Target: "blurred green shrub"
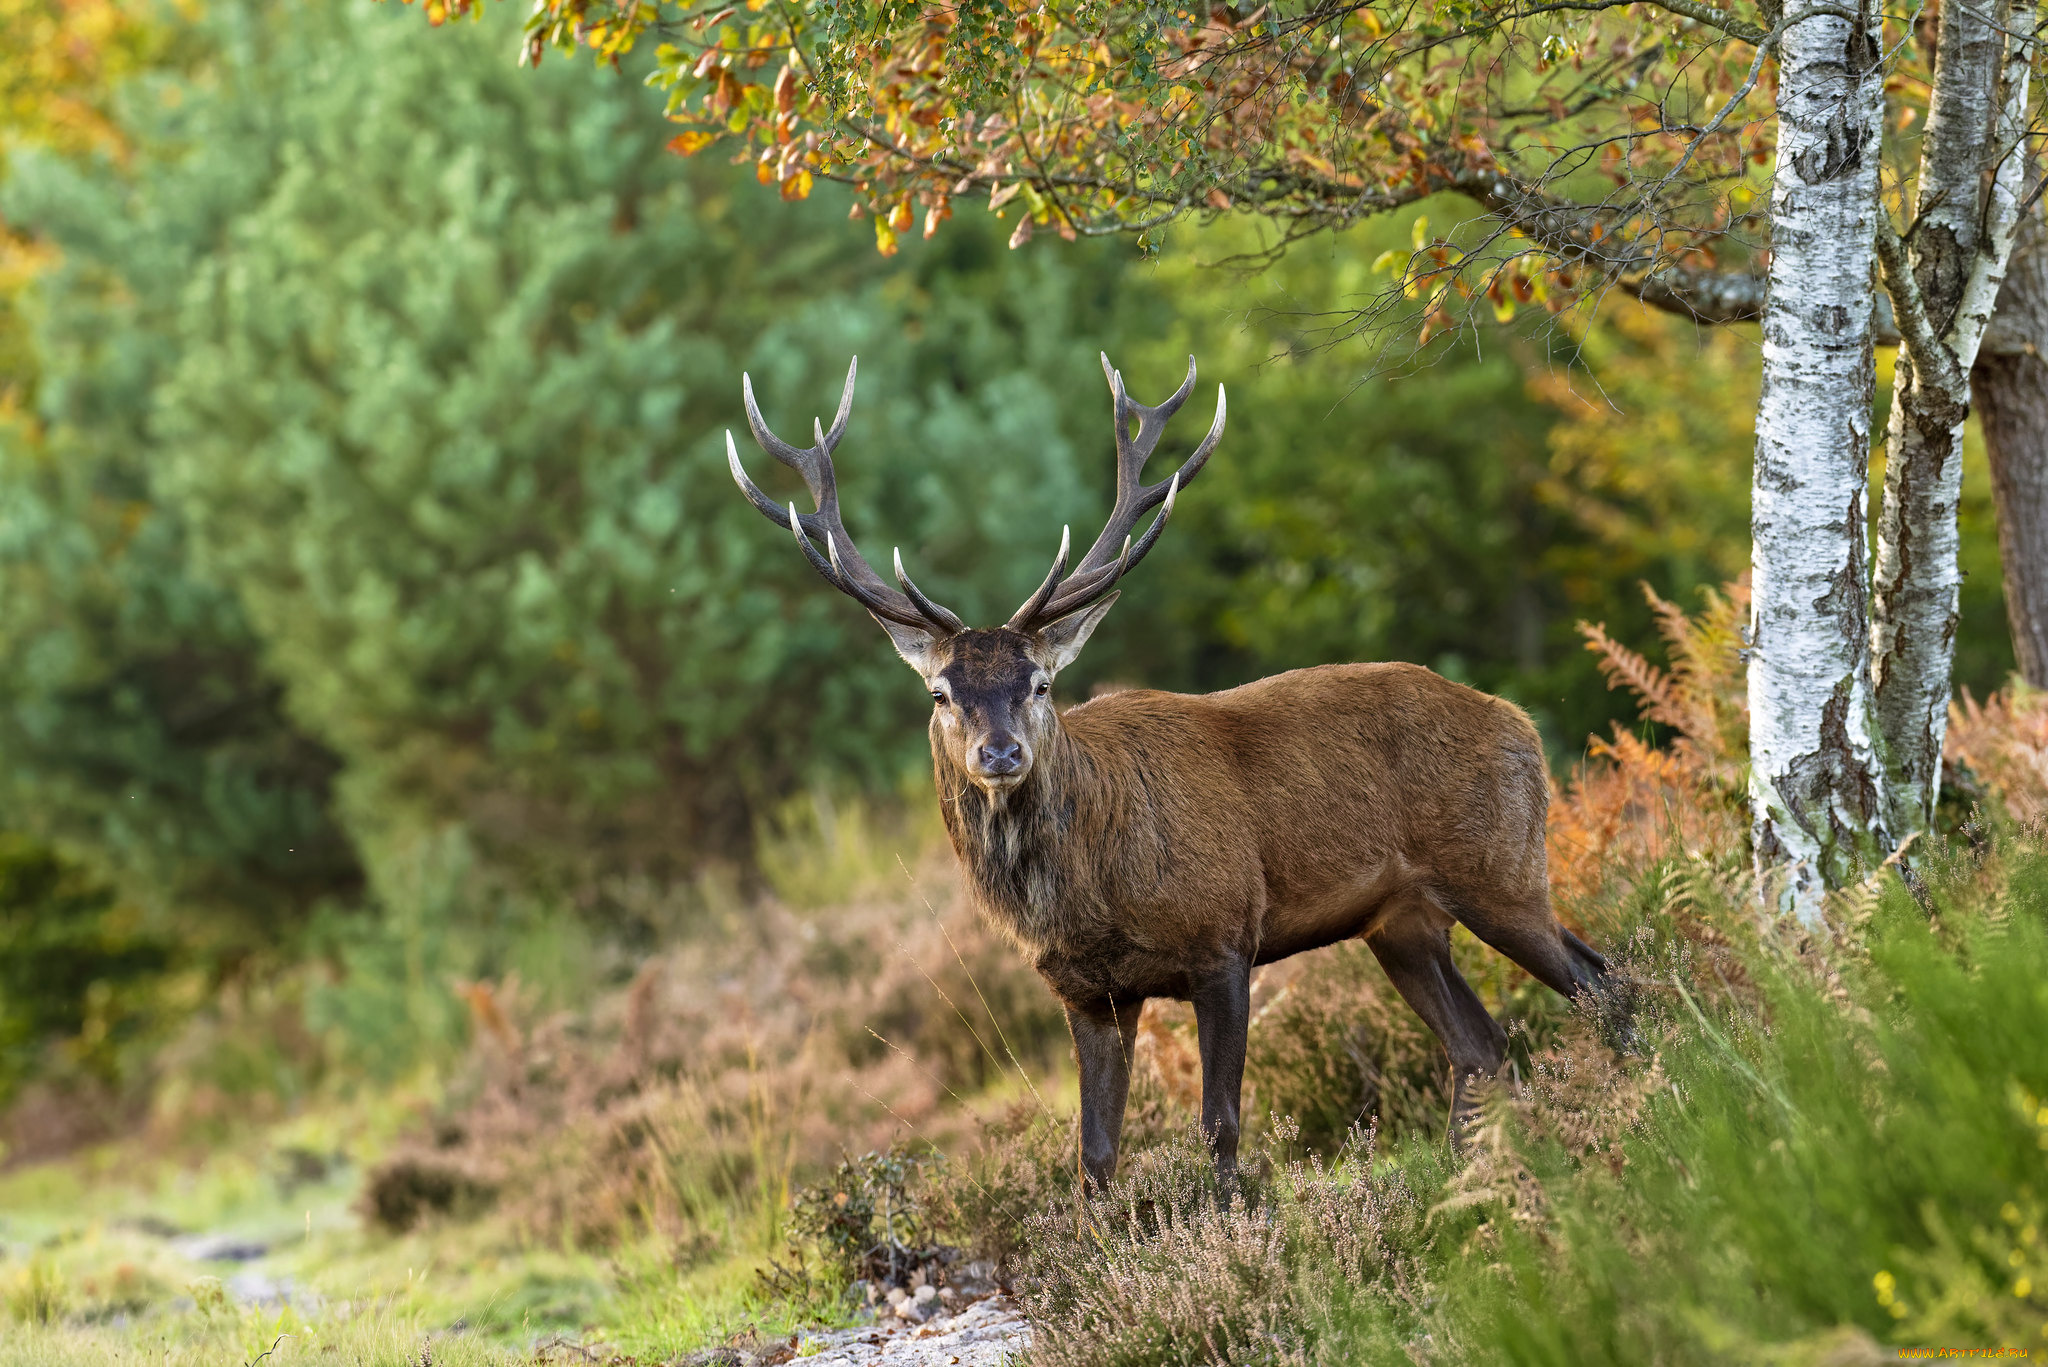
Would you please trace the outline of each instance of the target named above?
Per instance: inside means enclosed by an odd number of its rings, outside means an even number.
[[[81,1075],[110,1088],[126,1080],[136,1046],[149,1040],[161,1023],[163,979],[175,962],[174,946],[150,934],[132,905],[124,904],[111,888],[49,850],[18,837],[0,836],[0,1106],[4,1106],[27,1079],[50,1072]]]

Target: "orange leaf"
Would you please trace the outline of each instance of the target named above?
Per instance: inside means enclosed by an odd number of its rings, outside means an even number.
[[[813,184],[813,174],[807,169],[801,169],[782,183],[781,194],[784,200],[805,200],[811,192]]]
[[[898,232],[906,231],[912,226],[913,213],[909,200],[905,199],[894,207],[888,217],[889,227]]]
[[[787,114],[793,111],[796,76],[793,68],[785,66],[776,79],[773,87],[775,106],[779,113]]]
[[[668,150],[683,156],[690,156],[703,149],[716,140],[716,134],[699,131],[682,132],[668,142]]]

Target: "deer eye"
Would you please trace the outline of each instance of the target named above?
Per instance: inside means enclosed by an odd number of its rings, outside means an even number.
[[[1036,685],[1034,691],[1035,695],[1039,697],[1045,697],[1049,692],[1050,685],[1048,680],[1040,679]]]
[[[935,704],[941,706],[945,706],[947,699],[945,693],[940,690],[931,690],[931,696]]]

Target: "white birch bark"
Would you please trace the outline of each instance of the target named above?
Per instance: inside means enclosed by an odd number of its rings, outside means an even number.
[[[1984,4],[1950,3],[1942,6],[1936,70],[1908,241],[1883,244],[1886,280],[1902,337],[1887,435],[1887,460],[1872,608],[1872,681],[1885,831],[1894,841],[1929,827],[1938,792],[1960,589],[1957,518],[1961,490],[1964,423],[1970,407],[1970,373],[1995,306],[2013,244],[2025,175],[2024,133],[2032,43],[2013,35],[2032,32],[2034,6],[2026,0],[1989,0]]]
[[[1784,26],[1779,52],[1778,145],[1772,193],[1772,250],[1762,327],[1764,361],[1753,475],[1752,609],[1749,666],[1754,847],[1763,887],[1808,923],[1818,923],[1821,893],[1849,879],[1878,812],[1867,686],[1868,615],[1865,503],[1874,371],[1872,316],[1878,172],[1883,107],[1878,15],[1871,0],[1860,0],[1858,20],[1831,13],[1794,14]]]

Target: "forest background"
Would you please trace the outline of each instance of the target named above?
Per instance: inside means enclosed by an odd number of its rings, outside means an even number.
[[[142,6],[106,0],[0,0],[0,759],[0,1162],[19,1164],[132,1132],[200,1146],[337,1098],[445,1077],[479,1028],[477,984],[517,979],[538,1010],[584,1003],[768,894],[792,899],[791,849],[930,806],[920,692],[863,616],[820,585],[731,489],[721,446],[749,371],[773,426],[800,430],[858,353],[863,386],[841,463],[849,526],[874,550],[899,541],[933,594],[984,621],[1026,596],[1066,522],[1086,530],[1106,511],[1112,474],[1097,352],[1107,352],[1143,399],[1170,389],[1189,354],[1232,394],[1230,433],[1114,621],[1062,686],[1070,699],[1118,683],[1201,691],[1327,660],[1410,659],[1528,707],[1561,774],[1635,705],[1611,691],[1576,624],[1649,650],[1657,622],[1638,585],[1689,608],[1744,568],[1758,356],[1750,328],[1702,331],[1618,302],[1596,319],[1526,309],[1414,374],[1387,375],[1310,307],[1377,291],[1373,260],[1420,237],[1416,214],[1297,246],[1266,270],[1233,265],[1262,242],[1242,220],[1175,230],[1152,257],[1121,241],[1006,245],[1010,226],[977,209],[888,258],[831,187],[786,204],[748,168],[663,156],[662,97],[624,74],[564,61],[518,70],[516,15],[421,32],[418,14],[356,0]],[[1988,694],[2012,668],[1982,453],[1967,452],[1958,686]]]

